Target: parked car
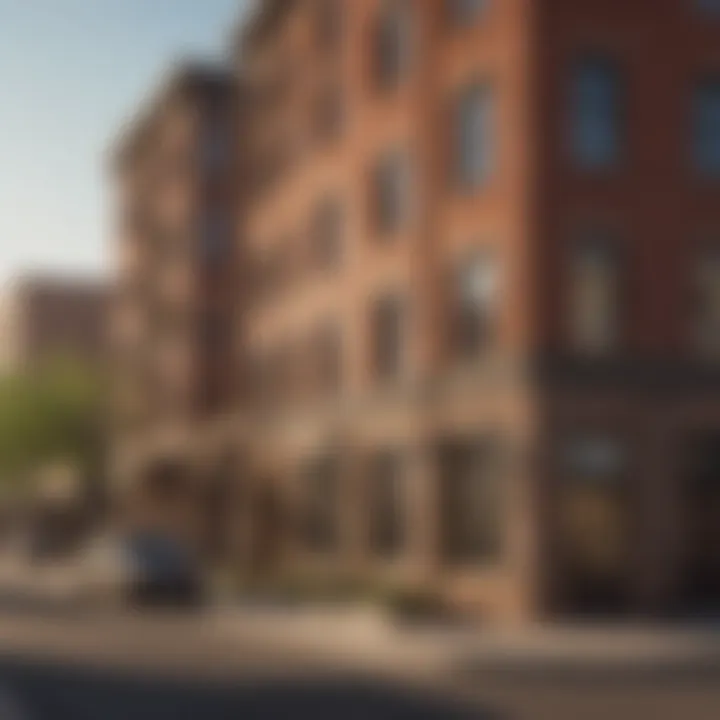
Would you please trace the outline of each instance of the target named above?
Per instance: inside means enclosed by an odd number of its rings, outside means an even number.
[[[159,533],[143,532],[120,538],[103,538],[90,547],[81,564],[80,592],[86,599],[113,604],[122,603],[137,607],[199,607],[204,600],[204,586],[201,569],[189,551],[180,542]]]

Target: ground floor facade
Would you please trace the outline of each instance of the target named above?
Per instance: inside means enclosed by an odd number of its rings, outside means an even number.
[[[162,442],[148,436],[127,455],[128,499],[137,522],[160,525],[182,533],[211,559],[254,577],[296,573],[349,576],[375,582],[431,589],[456,608],[508,623],[579,614],[665,614],[720,609],[720,395],[705,388],[674,390],[623,384],[502,381],[459,376],[434,388],[368,397],[359,403],[257,417],[253,422],[229,418],[211,428],[189,428]]]

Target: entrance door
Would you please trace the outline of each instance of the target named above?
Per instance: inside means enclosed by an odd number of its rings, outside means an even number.
[[[631,527],[629,486],[621,450],[615,443],[597,438],[584,438],[569,449],[558,499],[558,548],[565,609],[572,614],[595,615],[615,614],[627,609],[630,573]]]
[[[720,613],[720,434],[694,438],[688,445],[688,471],[683,483],[684,531],[684,566],[683,581],[685,606],[691,611]]]

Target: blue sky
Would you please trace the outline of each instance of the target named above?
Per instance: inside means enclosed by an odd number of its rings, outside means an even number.
[[[182,54],[219,55],[225,48],[228,34],[246,4],[241,0],[0,0],[0,195],[0,279],[4,280],[20,272],[36,269],[88,274],[106,271],[111,260],[111,239],[107,228],[109,189],[103,165],[105,152],[123,122],[152,87],[169,63]]]

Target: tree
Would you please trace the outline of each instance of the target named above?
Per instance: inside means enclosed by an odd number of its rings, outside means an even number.
[[[25,479],[36,470],[49,464],[59,462],[71,464],[84,476],[98,468],[102,458],[105,422],[103,385],[99,373],[75,361],[57,359],[35,368],[0,378],[0,479],[6,483]]]

